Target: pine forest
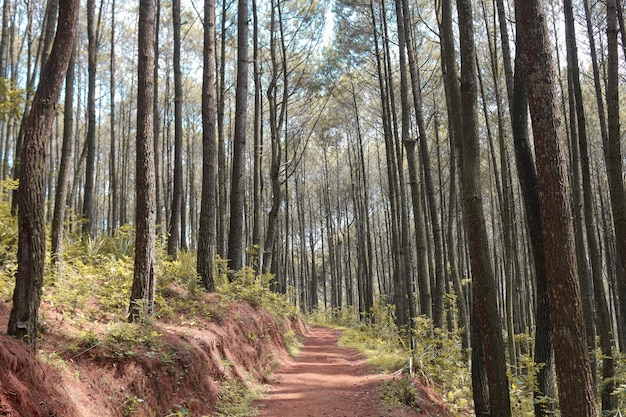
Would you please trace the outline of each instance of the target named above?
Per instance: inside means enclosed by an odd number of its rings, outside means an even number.
[[[0,48],[0,333],[0,416],[126,416],[255,415],[233,409],[254,396],[252,386],[279,365],[267,349],[306,348],[307,327],[340,326],[343,342],[370,356],[371,366],[393,375],[376,394],[412,410],[415,416],[621,416],[626,408],[626,208],[623,120],[626,116],[626,29],[623,0],[83,0],[2,0]],[[88,408],[77,399],[97,383],[104,399]],[[232,348],[223,347],[230,336],[198,342],[233,325]],[[256,407],[256,414],[282,416],[278,411]],[[205,365],[211,355],[222,358],[213,365]]]

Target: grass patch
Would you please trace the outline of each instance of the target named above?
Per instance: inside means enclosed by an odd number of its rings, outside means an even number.
[[[217,406],[217,416],[222,417],[251,417],[257,415],[257,409],[253,404],[259,393],[255,390],[250,389],[244,382],[237,380],[228,380],[223,383],[218,405]]]

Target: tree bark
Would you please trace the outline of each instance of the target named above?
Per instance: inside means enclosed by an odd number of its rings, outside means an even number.
[[[135,217],[136,231],[134,273],[130,297],[129,316],[129,321],[140,321],[153,310],[156,281],[156,207],[155,188],[153,103],[154,93],[154,71],[155,4],[155,0],[140,0],[138,34],[138,74],[137,109],[136,166],[136,202]]]
[[[246,129],[247,107],[248,75],[248,0],[238,0],[238,31],[237,54],[237,73],[235,105],[235,120],[233,144],[232,169],[230,207],[230,226],[228,242],[228,249],[229,269],[236,272],[243,267],[243,235],[245,184],[246,162]]]
[[[197,271],[201,278],[203,286],[206,290],[211,292],[215,290],[214,269],[214,263],[216,252],[216,225],[217,183],[216,173],[217,153],[215,113],[215,0],[205,0],[204,7],[204,35],[202,109],[203,137],[203,158],[202,195],[199,232],[198,237]]]
[[[34,350],[37,341],[38,315],[43,280],[45,248],[44,199],[44,176],[46,147],[51,131],[57,104],[73,48],[76,30],[79,5],[77,0],[61,0],[59,4],[58,24],[50,58],[41,74],[39,85],[34,97],[25,132],[18,196],[19,202],[18,225],[19,229],[16,283],[13,295],[13,305],[8,322],[8,334],[27,340]]]
[[[181,217],[183,214],[183,172],[182,159],[183,137],[182,102],[183,98],[182,83],[182,77],[180,60],[181,50],[181,18],[180,14],[181,10],[180,0],[172,0],[173,24],[173,46],[174,52],[173,57],[174,79],[174,162],[173,183],[172,204],[170,213],[169,230],[169,234],[167,244],[167,252],[170,257],[176,259],[181,243]]]
[[[53,265],[58,264],[60,276],[62,264],[64,222],[67,203],[67,196],[69,185],[70,164],[72,155],[74,128],[74,106],[73,102],[76,46],[74,45],[74,49],[71,56],[66,74],[65,89],[64,115],[62,147],[56,190],[55,194],[53,219],[51,229],[51,261]]]
[[[607,139],[604,149],[611,204],[613,215],[613,221],[621,270],[619,276],[623,277],[626,272],[626,198],[622,176],[623,171],[620,138],[619,94],[617,29],[616,14],[616,0],[607,0],[607,35],[608,39],[607,46],[608,52],[606,90],[607,120],[608,120]],[[622,314],[626,314],[626,301],[623,297],[624,294],[620,290],[620,305]]]
[[[458,267],[455,234],[454,235],[457,203],[456,195],[457,191],[457,174],[460,164],[458,156],[462,132],[462,109],[458,70],[455,55],[454,36],[451,0],[441,0],[441,16],[439,24],[441,40],[442,68],[443,73],[450,142],[450,194],[448,214],[448,225],[446,233],[447,238],[448,260],[450,264],[450,275],[457,297],[457,308],[459,312],[459,325],[461,329],[462,346],[467,350],[470,345],[470,315],[461,284]]]
[[[417,281],[419,296],[419,313],[432,319],[432,304],[431,289],[426,238],[424,215],[419,187],[419,178],[415,148],[416,140],[409,138],[411,112],[409,102],[408,92],[407,55],[406,51],[408,42],[407,35],[411,30],[404,26],[408,22],[408,18],[404,16],[403,4],[402,0],[395,0],[396,7],[399,49],[401,109],[401,140],[405,150],[409,174],[408,178],[411,191],[411,199],[414,223],[415,241],[415,249],[417,257]],[[406,280],[407,292],[412,293],[413,289],[412,280]],[[402,170],[398,168],[399,176],[403,175]],[[406,276],[409,277],[413,275],[407,271]],[[411,322],[414,316],[410,315],[409,322]],[[397,161],[401,161],[400,154]],[[405,227],[403,232],[407,233]],[[417,111],[421,111],[421,106]]]
[[[528,104],[521,42],[517,39],[513,88],[513,99],[510,105],[511,118],[518,175],[524,203],[526,219],[534,263],[537,299],[535,313],[535,338],[534,361],[540,366],[537,376],[537,388],[533,394],[535,401],[535,417],[541,417],[548,416],[553,414],[555,407],[555,401],[538,401],[546,398],[555,399],[552,340],[550,335],[551,331],[548,302],[547,283],[540,212],[540,201],[537,175],[528,134]],[[519,38],[520,31],[516,30]]]
[[[527,77],[527,86],[535,144],[541,203],[541,215],[549,299],[561,413],[566,416],[596,416],[594,393],[581,306],[581,297],[575,266],[574,237],[564,141],[556,91],[554,70],[543,2],[535,0],[520,1],[515,2]]]
[[[95,0],[87,0],[88,51],[88,81],[87,104],[87,130],[86,143],[87,151],[85,165],[85,181],[82,213],[84,218],[83,229],[83,233],[93,237],[95,233],[96,212],[95,207],[96,200],[95,195],[96,145],[96,74],[98,42],[97,37],[97,27],[95,7]]]
[[[505,349],[499,312],[497,306],[497,289],[489,255],[488,240],[481,197],[480,148],[478,139],[476,54],[474,39],[473,17],[471,1],[457,0],[457,7],[459,23],[461,62],[461,93],[463,113],[463,132],[461,170],[461,191],[465,228],[468,240],[473,287],[473,300],[478,318],[485,355],[489,389],[489,402],[492,415],[505,417],[511,415],[509,387],[506,369]]]

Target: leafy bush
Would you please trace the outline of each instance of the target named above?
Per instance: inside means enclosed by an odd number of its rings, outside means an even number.
[[[217,415],[224,417],[245,417],[257,415],[257,409],[253,407],[253,403],[258,394],[249,389],[243,382],[236,380],[232,380],[230,381],[225,381],[222,385],[222,391],[219,398],[219,402],[217,408]]]
[[[258,276],[252,268],[245,267],[241,270],[236,272],[232,281],[222,278],[218,281],[217,292],[226,300],[246,302],[256,307],[262,307],[268,311],[276,318],[294,318],[297,314],[297,310],[294,305],[289,302],[287,296],[273,292],[270,288],[273,276],[269,274]]]

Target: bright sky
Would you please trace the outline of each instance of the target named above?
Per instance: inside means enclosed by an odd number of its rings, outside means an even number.
[[[333,9],[334,1],[328,1],[326,12],[325,10],[325,23],[324,31],[322,39],[322,45],[325,46],[332,42],[334,34],[334,18]]]

